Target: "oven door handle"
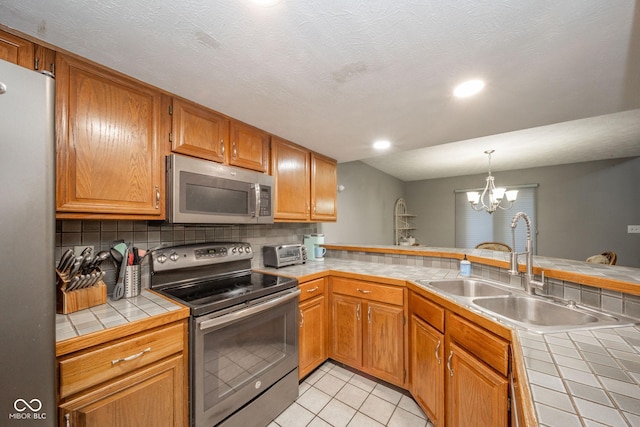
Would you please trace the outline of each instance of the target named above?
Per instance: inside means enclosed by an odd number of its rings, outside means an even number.
[[[298,288],[297,290],[286,295],[272,299],[260,304],[244,309],[221,316],[220,317],[204,321],[199,324],[200,331],[204,331],[210,329],[222,326],[239,320],[245,317],[259,313],[289,301],[298,297],[300,291]]]

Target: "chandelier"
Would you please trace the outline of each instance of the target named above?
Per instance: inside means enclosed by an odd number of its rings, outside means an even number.
[[[494,178],[491,174],[491,156],[494,150],[488,150],[483,153],[488,154],[488,175],[486,179],[486,185],[481,195],[479,192],[474,191],[466,193],[469,202],[474,210],[479,211],[486,210],[490,215],[499,208],[505,210],[511,208],[515,200],[516,200],[518,191],[514,190],[507,191],[506,188],[501,187],[495,188]],[[506,195],[508,205],[503,207],[502,203]],[[488,203],[485,202],[485,196],[488,195]]]

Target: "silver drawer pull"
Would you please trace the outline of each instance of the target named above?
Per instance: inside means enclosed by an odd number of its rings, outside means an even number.
[[[112,366],[117,364],[118,363],[126,361],[130,361],[138,358],[142,356],[146,353],[151,351],[151,347],[149,347],[136,354],[119,359],[113,360],[112,361]]]
[[[306,291],[307,293],[311,293],[316,291],[320,288],[316,286],[316,287],[313,288]]]
[[[357,291],[364,294],[369,294],[373,292],[374,291],[368,290],[366,290],[357,288]]]
[[[435,355],[439,366],[441,364],[441,360],[439,356],[439,352],[441,345],[441,340],[438,340],[438,342],[435,351]]]
[[[454,373],[451,366],[451,362],[453,355],[453,351],[450,351],[450,354],[447,361],[447,367],[450,373],[450,376],[453,377]]]

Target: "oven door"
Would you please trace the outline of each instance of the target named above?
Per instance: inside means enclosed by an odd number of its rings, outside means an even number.
[[[191,343],[191,404],[192,424],[198,427],[216,425],[262,393],[298,366],[298,341],[297,318],[299,290],[295,289],[266,298],[254,305],[243,305],[240,309],[220,315],[213,314],[199,317],[192,320]]]

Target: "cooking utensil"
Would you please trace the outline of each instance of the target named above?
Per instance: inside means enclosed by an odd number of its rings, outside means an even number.
[[[65,292],[66,290],[67,292],[73,290],[77,284],[77,282],[81,279],[77,276],[76,276],[69,282],[67,284],[65,288]]]
[[[80,255],[85,258],[89,255],[90,255],[93,249],[91,248],[93,247],[86,247],[81,253]]]
[[[114,263],[116,268],[117,268],[121,265],[123,258],[123,254],[116,249],[115,248],[111,248],[110,250],[110,254]]]
[[[114,289],[112,296],[112,300],[118,300],[122,298],[124,294],[124,281],[128,259],[128,249],[125,244],[124,254],[122,254],[122,258],[118,277]]]

